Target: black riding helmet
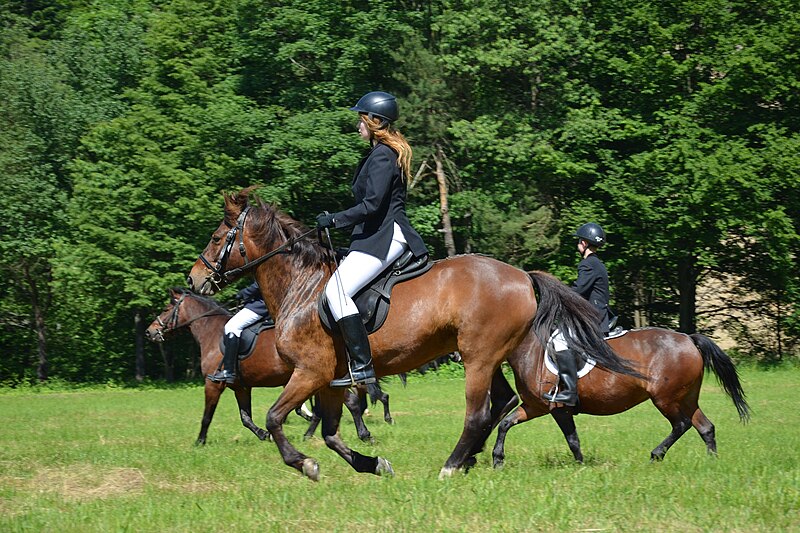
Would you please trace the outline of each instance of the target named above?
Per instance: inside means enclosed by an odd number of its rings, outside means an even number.
[[[595,223],[586,223],[579,227],[574,234],[574,236],[585,240],[591,244],[598,247],[602,246],[606,241],[606,236],[604,231],[600,225]]]
[[[356,105],[350,108],[350,110],[365,114],[371,118],[375,116],[384,120],[384,127],[398,119],[399,115],[399,111],[397,101],[395,97],[388,93],[380,91],[374,91],[366,94],[360,98]]]

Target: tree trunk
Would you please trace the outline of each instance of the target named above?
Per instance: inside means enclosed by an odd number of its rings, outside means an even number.
[[[135,327],[135,349],[136,371],[135,379],[140,382],[144,380],[145,376],[144,343],[145,324],[142,318],[141,310],[137,310],[134,317]]]
[[[164,375],[167,382],[170,383],[174,382],[174,358],[171,351],[165,347],[163,343],[159,343],[158,346],[161,354],[164,367]]]
[[[441,147],[438,147],[434,156],[435,166],[435,172],[439,188],[440,200],[440,210],[442,221],[442,231],[444,234],[444,241],[446,252],[449,258],[456,255],[456,251],[449,212],[448,199],[448,189],[447,182],[442,162],[444,158]]]
[[[30,292],[31,303],[34,322],[34,328],[36,333],[38,358],[37,377],[40,382],[48,380],[47,338],[46,325],[45,317],[46,313],[45,305],[40,296],[37,285],[30,268],[26,263],[23,267],[24,276]]]
[[[681,261],[678,266],[679,310],[679,331],[688,334],[692,334],[696,332],[696,281],[694,257],[688,257],[685,261]]]
[[[638,277],[635,279],[634,296],[634,328],[640,328],[647,327],[649,323],[647,315],[647,307],[648,301],[646,289],[643,286],[641,281]]]

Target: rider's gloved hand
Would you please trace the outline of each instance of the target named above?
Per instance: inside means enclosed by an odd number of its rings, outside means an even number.
[[[332,227],[334,226],[334,215],[327,212],[317,214],[316,221],[317,219],[317,227],[321,229]]]

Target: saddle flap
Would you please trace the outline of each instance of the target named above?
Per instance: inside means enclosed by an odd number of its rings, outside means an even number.
[[[388,314],[392,288],[396,284],[420,276],[429,270],[433,265],[427,254],[421,257],[415,257],[410,250],[406,250],[399,258],[383,271],[368,285],[356,294],[353,299],[358,309],[368,333],[372,333],[382,326]],[[323,325],[330,329],[333,329],[334,320],[329,308],[327,300],[323,291],[320,296],[318,307],[319,314]]]
[[[254,349],[259,334],[265,330],[275,328],[275,321],[270,317],[265,317],[255,322],[243,330],[239,339],[238,348],[238,353],[239,359],[243,359],[250,355]],[[224,353],[224,336],[220,340],[220,351]]]

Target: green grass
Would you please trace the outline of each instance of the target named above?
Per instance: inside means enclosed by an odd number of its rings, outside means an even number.
[[[649,452],[668,434],[669,426],[649,402],[614,417],[577,417],[586,463],[575,464],[554,421],[545,417],[521,425],[508,433],[505,469],[492,470],[490,450],[479,455],[479,463],[469,474],[438,481],[438,473],[456,443],[463,424],[463,380],[437,375],[411,376],[406,389],[395,379],[383,387],[390,395],[396,426],[384,424],[379,404],[366,419],[376,444],[359,443],[347,414],[343,417],[342,437],[357,451],[390,459],[397,475],[390,479],[355,473],[318,438],[302,442],[306,423],[293,414],[284,429],[300,451],[319,459],[323,479],[315,484],[283,464],[274,444],[260,441],[240,425],[233,395],[224,393],[205,447],[193,447],[200,423],[204,395],[200,387],[189,388],[0,394],[0,531],[89,532],[128,531],[342,531],[362,529],[396,531],[800,531],[800,495],[798,390],[800,370],[761,371],[747,368],[741,375],[754,414],[750,425],[740,425],[734,407],[712,378],[707,376],[700,404],[716,426],[719,458],[708,457],[700,437],[692,429],[672,448],[663,463],[649,464]],[[263,426],[265,411],[280,391],[262,388],[254,392],[255,421]]]

